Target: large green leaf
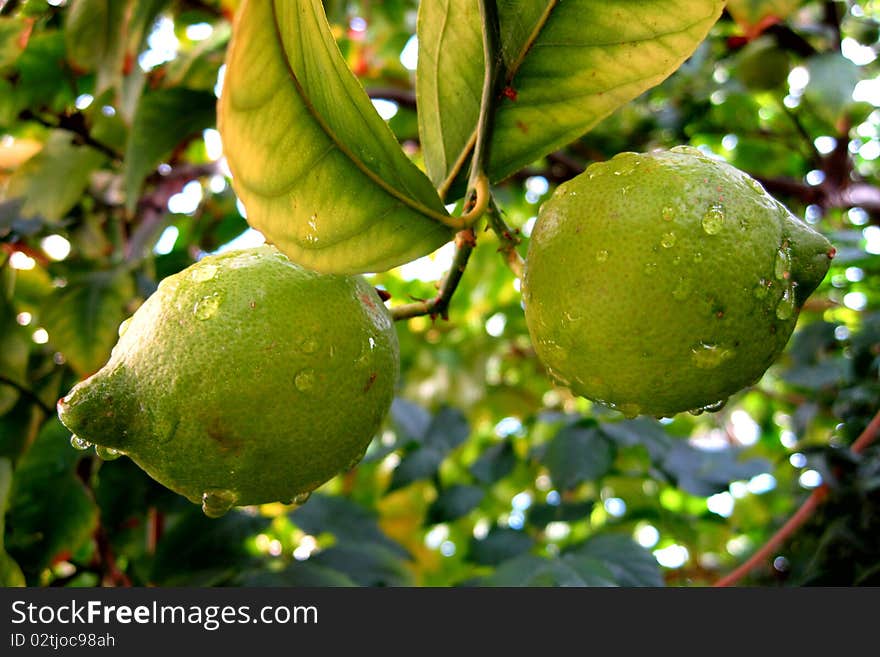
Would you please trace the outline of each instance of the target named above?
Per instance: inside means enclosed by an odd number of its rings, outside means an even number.
[[[544,465],[549,469],[552,480],[556,485],[565,490],[573,488],[584,481],[597,479],[605,475],[613,464],[615,453],[613,444],[594,426],[586,426],[579,424],[572,424],[562,428],[547,446],[543,459]]]
[[[691,55],[720,15],[724,4],[723,0],[621,0],[601,3],[595,0],[539,1],[499,0],[498,7],[507,89],[498,104],[491,147],[489,173],[492,180],[499,180],[583,135],[607,115],[669,76]],[[451,0],[447,2],[423,3],[419,25],[420,61],[417,88],[423,143],[428,169],[436,185],[452,173],[460,153],[468,151],[478,119],[482,68],[480,18],[473,1]]]
[[[659,587],[664,585],[663,577],[657,562],[651,553],[634,542],[629,536],[621,534],[600,534],[590,538],[584,543],[567,553],[591,558],[601,562],[613,574],[615,582],[621,586],[642,586]]]
[[[69,432],[56,418],[46,425],[24,457],[18,463],[13,480],[7,519],[6,548],[26,573],[36,574],[61,553],[71,554],[88,540],[98,523],[98,512],[94,500],[77,475],[76,468],[84,454],[70,447]]]
[[[125,185],[127,204],[132,211],[136,206],[144,179],[180,144],[188,137],[214,125],[216,99],[212,93],[177,87],[157,91],[143,97],[136,112],[126,148]]]
[[[114,88],[121,82],[126,48],[126,25],[131,9],[130,0],[73,0],[67,13],[65,28],[65,37],[67,54],[74,64],[83,70],[96,72],[95,96],[108,89]]]
[[[9,277],[5,270],[0,272],[0,297],[0,375],[17,383],[24,384],[28,360],[30,343],[24,329],[15,321],[15,309],[5,293],[5,286]],[[19,398],[18,390],[14,387],[0,382],[0,415],[4,414],[10,410]]]
[[[80,199],[89,182],[91,174],[106,158],[103,154],[87,146],[80,146],[73,143],[74,136],[67,131],[55,130],[50,135],[43,149],[18,168],[10,180],[6,194],[7,198],[24,198],[24,203],[20,211],[23,217],[41,216],[50,221],[59,221]]]
[[[481,100],[484,60],[482,43],[479,4],[476,0],[440,0],[433,2],[420,2],[417,25],[419,48],[416,78],[419,110],[418,115],[419,129],[426,167],[429,176],[436,186],[440,187],[473,135]]]
[[[348,273],[385,270],[433,251],[451,238],[451,229],[424,215],[445,215],[445,209],[427,177],[406,157],[340,54],[318,0],[250,0],[243,3],[227,58],[227,68],[218,119],[235,189],[247,209],[249,222],[295,261],[304,266],[325,272]]]
[[[125,305],[133,295],[133,282],[128,274],[110,271],[102,272],[91,273],[71,282],[49,297],[41,314],[44,326],[49,333],[52,344],[62,351],[68,362],[79,375],[90,375],[105,363],[116,340],[118,327],[125,316]]]
[[[11,461],[6,458],[0,458],[0,587],[25,586],[25,578],[18,564],[7,554],[3,545],[4,539],[4,523],[8,497],[11,486],[13,473]]]

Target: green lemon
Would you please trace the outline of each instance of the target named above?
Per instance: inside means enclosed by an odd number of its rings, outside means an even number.
[[[156,480],[202,506],[207,515],[220,516],[232,506],[273,502],[302,502],[314,488],[359,461],[389,408],[399,369],[398,343],[390,314],[372,287],[362,277],[319,274],[297,266],[273,247],[267,246],[209,257],[162,281],[158,289],[120,328],[120,339],[105,367],[78,385],[58,404],[61,421],[75,434],[72,444],[83,449],[93,444],[103,458],[127,455]]]
[[[661,416],[718,408],[731,394],[757,381],[780,354],[793,331],[801,305],[826,275],[834,250],[830,243],[777,202],[752,178],[728,164],[710,158],[687,146],[644,154],[622,153],[608,162],[593,164],[582,174],[560,186],[541,209],[529,245],[523,282],[526,321],[537,353],[553,377],[580,395],[617,408],[630,417],[642,413]]]

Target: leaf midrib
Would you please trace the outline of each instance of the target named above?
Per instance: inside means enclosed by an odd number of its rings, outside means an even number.
[[[331,127],[317,110],[292,67],[282,34],[277,12],[277,5],[275,1],[271,3],[273,30],[280,50],[283,56],[283,64],[299,96],[309,113],[325,134],[337,148],[354,166],[388,194],[400,203],[431,219],[442,221],[442,214],[429,208],[390,185],[362,162],[346,144],[340,140]]]

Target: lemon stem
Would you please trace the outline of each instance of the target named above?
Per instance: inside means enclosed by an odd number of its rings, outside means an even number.
[[[521,241],[518,232],[510,228],[503,219],[501,212],[493,200],[486,214],[488,224],[498,237],[501,243],[501,245],[498,250],[502,255],[507,265],[517,278],[522,278],[524,267],[524,261],[517,251],[517,247]]]
[[[425,315],[447,319],[448,306],[465,270],[472,251],[476,245],[476,236],[472,226],[485,214],[498,215],[497,211],[490,210],[494,206],[487,172],[491,137],[502,67],[500,44],[500,27],[496,0],[480,0],[484,61],[484,76],[480,108],[470,172],[465,213],[458,217],[448,217],[442,222],[458,231],[455,238],[456,250],[452,266],[439,286],[438,296],[430,300],[416,302],[391,308],[392,317],[397,321]]]
[[[454,293],[461,280],[472,252],[476,244],[476,236],[473,228],[468,228],[457,233],[455,238],[456,250],[452,265],[441,283],[437,296],[432,299],[396,306],[390,310],[392,317],[396,322],[420,316],[427,315],[434,319],[438,316],[448,320],[448,308]]]

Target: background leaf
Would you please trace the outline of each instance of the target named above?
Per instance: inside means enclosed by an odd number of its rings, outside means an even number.
[[[101,367],[109,357],[112,346],[116,343],[119,324],[126,317],[125,304],[132,294],[133,285],[129,275],[115,271],[91,273],[71,281],[48,298],[42,314],[44,324],[53,343],[64,349],[65,357],[81,376],[89,375]]]
[[[213,93],[177,87],[155,91],[144,96],[139,104],[130,133],[126,149],[125,184],[127,205],[132,211],[140,197],[140,190],[144,180],[167,156],[187,138],[197,135],[202,131],[215,125],[215,100]]]
[[[6,528],[6,549],[29,576],[36,575],[58,555],[68,557],[90,539],[98,521],[97,508],[92,497],[77,475],[77,467],[84,454],[71,448],[69,432],[56,418],[46,425],[26,454],[17,465],[10,496]]]
[[[317,0],[279,1],[246,3],[238,18],[236,32],[227,59],[225,89],[219,102],[219,123],[235,187],[248,211],[248,220],[297,263],[322,271],[347,273],[385,270],[428,253],[450,240],[451,230],[422,214],[423,208],[443,215],[446,211],[427,178],[408,160],[341,57]]]
[[[42,150],[17,169],[9,181],[6,197],[10,199],[21,198],[25,200],[21,208],[21,215],[26,218],[40,216],[50,221],[59,221],[76,205],[88,184],[92,173],[107,157],[90,147],[74,144],[74,135],[65,131],[57,130],[51,132]]]

